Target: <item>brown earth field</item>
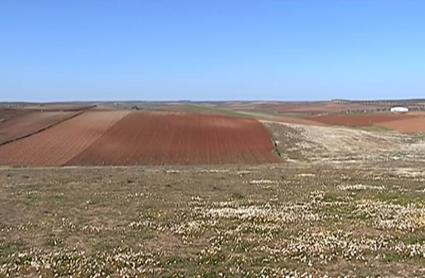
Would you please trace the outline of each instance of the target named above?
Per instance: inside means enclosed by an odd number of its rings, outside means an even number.
[[[356,102],[346,101],[329,101],[307,102],[246,102],[242,103],[236,102],[230,103],[218,104],[219,107],[224,107],[236,110],[252,111],[292,115],[317,116],[326,114],[349,113],[372,113],[389,111],[392,106],[403,106],[408,107],[410,111],[425,111],[425,104],[420,100],[415,101],[400,101],[396,102],[392,101],[360,101]]]
[[[396,130],[403,133],[421,133],[425,132],[425,115],[423,116],[419,116],[412,118],[389,121],[377,124],[380,126]]]
[[[74,116],[79,112],[39,112],[33,111],[17,110],[20,112],[15,112],[13,116],[5,115],[4,121],[0,122],[0,145],[20,138],[25,137],[38,132],[69,118]],[[0,110],[0,118],[3,118],[3,115]]]
[[[351,106],[346,104],[330,103],[312,103],[308,104],[302,103],[298,104],[294,103],[288,104],[261,104],[256,107],[257,108],[269,110],[270,109],[274,111],[283,113],[306,114],[311,114],[332,113],[344,111],[350,108]]]
[[[29,110],[21,109],[20,109],[0,108],[0,124],[1,124],[15,117],[16,117],[30,113],[30,111]]]
[[[354,127],[369,126],[374,125],[380,123],[399,120],[409,121],[417,117],[417,116],[406,114],[395,114],[383,113],[381,114],[372,114],[350,115],[333,115],[313,116],[307,117],[307,119],[321,123],[329,125],[334,125],[349,126]]]
[[[341,113],[349,111],[357,111],[361,112],[365,110],[370,111],[374,111],[380,108],[385,107],[384,104],[372,104],[346,103],[324,102],[312,102],[310,103],[300,102],[278,103],[268,102],[263,103],[251,103],[240,105],[242,104],[230,106],[233,109],[239,109],[255,111],[262,112],[272,112],[282,114],[286,114],[310,116],[327,114],[332,113]]]
[[[96,141],[106,130],[123,117],[129,113],[126,111],[111,111],[107,112],[84,112],[84,113],[41,132],[14,142],[4,145],[0,147],[0,165],[25,166],[57,166],[62,165]]]
[[[102,137],[84,151],[66,163],[68,165],[132,165],[139,164],[150,165],[173,164],[211,164],[242,163],[253,164],[279,161],[278,157],[272,152],[274,148],[270,134],[262,124],[255,120],[213,115],[156,113],[133,112],[105,132]]]
[[[320,126],[333,126],[360,127],[378,127],[390,129],[403,133],[421,133],[425,132],[425,113],[421,112],[414,112],[406,114],[378,113],[352,114],[331,114],[311,116],[305,115],[300,115],[268,114],[263,112],[247,111],[236,110],[243,115],[248,115],[259,120],[272,121],[293,124]]]

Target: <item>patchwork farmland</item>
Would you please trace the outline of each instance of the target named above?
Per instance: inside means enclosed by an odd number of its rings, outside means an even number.
[[[351,104],[298,104],[290,109],[291,104],[237,103],[176,104],[128,103],[113,104],[107,103],[88,109],[69,109],[62,103],[54,108],[34,106],[0,110],[0,135],[12,139],[0,146],[0,277],[275,277],[425,277],[425,160],[424,113],[420,111],[404,114],[381,112],[350,113]],[[355,103],[355,109],[372,107]],[[279,106],[282,112],[275,112],[274,106]]]
[[[278,162],[278,157],[273,153],[274,149],[272,139],[267,129],[258,121],[251,119],[241,119],[233,117],[179,113],[155,113],[124,111],[87,111],[36,134],[4,145],[0,149],[0,165],[26,166],[97,165],[125,165],[214,164],[243,163],[252,164]],[[21,133],[26,134],[38,129],[37,120],[40,116],[18,128]],[[57,115],[63,117],[68,115],[66,111]]]
[[[358,101],[354,102],[344,101],[320,102],[305,103],[301,102],[289,103],[269,102],[227,103],[216,106],[223,108],[259,119],[264,120],[271,120],[284,123],[295,124],[319,126],[342,126],[358,128],[379,128],[392,130],[403,133],[408,133],[412,134],[425,133],[425,102],[420,100],[416,101]],[[390,108],[396,105],[404,105],[412,111],[408,113],[390,113]]]

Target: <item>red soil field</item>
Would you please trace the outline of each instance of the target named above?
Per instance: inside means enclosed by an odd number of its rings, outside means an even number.
[[[377,125],[384,127],[396,130],[403,133],[424,133],[425,131],[425,116],[417,116],[413,118],[397,120],[380,123]]]
[[[37,132],[53,125],[64,120],[76,115],[76,112],[36,112],[32,111],[18,110],[15,116],[9,117],[0,123],[0,145],[14,140],[19,138],[24,137]],[[0,119],[2,116],[0,113]]]
[[[336,113],[344,111],[351,109],[358,109],[358,105],[350,104],[339,103],[325,102],[315,102],[311,103],[278,103],[280,104],[272,103],[265,103],[254,105],[252,106],[254,110],[265,111],[273,111],[277,112],[298,115],[314,115],[330,113]]]
[[[85,112],[39,133],[33,135],[2,146],[0,146],[0,165],[25,166],[55,166],[62,165],[96,141],[103,133],[115,123],[129,113],[122,111],[110,111],[108,112]]]
[[[363,114],[361,115],[330,115],[316,116],[306,117],[307,119],[321,123],[329,125],[338,125],[355,127],[375,125],[379,123],[398,120],[403,120],[415,118],[416,116],[411,115],[399,114]]]
[[[152,165],[173,164],[189,164],[256,163],[279,162],[278,158],[273,153],[273,144],[268,132],[262,124],[255,120],[221,116],[193,114],[170,114],[133,112],[121,120],[112,127],[98,140],[84,151],[66,163],[68,165],[127,165],[148,164]]]

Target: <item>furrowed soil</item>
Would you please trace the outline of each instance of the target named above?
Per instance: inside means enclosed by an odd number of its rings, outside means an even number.
[[[71,119],[67,120],[44,131],[8,144],[0,146],[0,165],[23,166],[37,166],[62,165],[84,150],[100,137],[106,130],[123,117],[129,113],[125,111],[109,111],[107,112],[85,112]]]
[[[118,122],[104,133],[102,137],[84,151],[66,163],[69,165],[135,165],[146,164],[150,165],[173,164],[209,164],[238,163],[253,164],[280,161],[273,153],[273,144],[269,133],[265,127],[256,120],[222,116],[204,115],[199,114],[155,113],[133,112]]]
[[[0,145],[16,140],[20,138],[28,136],[56,124],[57,123],[72,117],[78,112],[41,112],[27,111],[19,110],[24,112],[22,113],[18,113],[16,116],[6,119],[2,122],[0,122]],[[0,117],[2,116],[0,113]]]

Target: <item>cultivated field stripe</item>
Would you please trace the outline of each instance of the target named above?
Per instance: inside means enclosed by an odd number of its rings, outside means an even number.
[[[0,147],[0,165],[27,166],[55,166],[62,165],[79,153],[83,151],[99,138],[105,131],[130,112],[124,111],[88,111],[43,131],[33,135]]]
[[[46,112],[32,113],[24,116],[19,119],[13,120],[14,124],[21,124],[22,121],[28,121],[32,117],[36,117],[40,114],[57,113],[63,114],[64,117],[60,119],[52,119],[53,121],[47,124],[40,123],[41,127],[36,128],[32,130],[29,126],[25,127],[28,129],[20,132],[18,131],[16,136],[10,136],[13,137],[2,142],[0,142],[0,146],[2,146],[31,136],[46,130],[63,122],[71,119],[83,113],[83,111],[79,112]],[[37,122],[33,122],[32,125],[37,125]],[[13,127],[9,127],[9,129],[11,128]]]
[[[122,119],[104,133],[95,143],[66,163],[66,165],[133,165],[202,164],[241,163],[251,164],[277,162],[280,160],[273,154],[273,144],[269,133],[265,127],[256,120],[212,115],[188,114],[155,113],[133,112]]]
[[[63,166],[69,165],[73,165],[72,162],[73,161],[79,157],[86,149],[93,145],[97,145],[99,143],[98,142],[102,141],[104,137],[108,135],[107,131],[115,126],[120,124],[123,121],[130,115],[131,115],[132,111],[126,111],[127,113],[117,120],[111,125],[99,136],[88,146],[83,150],[77,153],[75,153],[75,155],[69,158],[67,161],[63,163]],[[103,164],[99,164],[97,165],[101,165]]]

